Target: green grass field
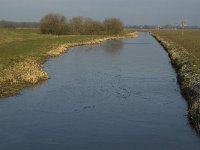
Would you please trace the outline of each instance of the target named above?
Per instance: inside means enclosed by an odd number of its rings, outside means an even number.
[[[52,48],[53,46],[70,42],[76,42],[85,41],[99,38],[104,36],[78,35],[72,35],[62,36],[48,35],[44,35],[40,34],[39,29],[0,29],[0,70],[2,70],[10,65],[12,65],[12,62],[16,60],[14,59],[18,56],[25,57],[33,56],[31,57],[36,57],[41,60],[44,59],[44,54]]]
[[[173,42],[178,45],[185,48],[186,49],[194,55],[200,62],[200,30],[185,30],[183,35],[181,30],[153,30],[152,32],[155,34],[159,35],[162,39],[163,38],[168,41]]]

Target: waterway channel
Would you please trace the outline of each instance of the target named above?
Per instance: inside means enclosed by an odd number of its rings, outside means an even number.
[[[44,68],[49,74],[50,79],[37,86],[22,91],[20,95],[7,98],[0,101],[0,150],[190,150],[200,150],[200,139],[189,125],[187,117],[187,106],[186,102],[182,96],[177,81],[175,71],[171,65],[170,60],[166,52],[154,38],[147,33],[140,33],[137,39],[130,39],[107,41],[99,45],[91,46],[81,46],[72,48],[65,54],[57,58],[50,59],[45,63]]]

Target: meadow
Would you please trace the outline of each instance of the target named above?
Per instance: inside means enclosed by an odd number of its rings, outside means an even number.
[[[42,60],[46,59],[45,54],[54,46],[66,43],[75,42],[85,41],[93,39],[101,38],[104,36],[78,35],[70,35],[64,36],[48,35],[40,34],[40,33],[39,29],[0,29],[0,69],[1,71],[11,65],[12,65],[15,60],[15,58],[19,57],[19,56],[24,58],[27,57],[37,57],[37,59]]]
[[[157,35],[166,40],[166,41],[173,42],[178,45],[184,48],[194,55],[198,60],[199,62],[200,60],[200,30],[184,30],[183,35],[181,30],[153,30],[152,32]]]

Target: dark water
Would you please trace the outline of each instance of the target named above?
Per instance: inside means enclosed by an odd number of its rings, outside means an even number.
[[[51,79],[39,86],[23,91],[21,95],[13,97],[0,101],[0,150],[162,150],[200,150],[200,140],[189,125],[187,118],[187,107],[185,101],[182,97],[178,86],[176,82],[176,75],[174,70],[170,64],[168,56],[161,46],[147,33],[141,33],[139,38],[119,41],[109,41],[97,46],[85,46],[73,48],[66,54],[58,58],[49,60],[45,65],[45,69],[49,74]]]

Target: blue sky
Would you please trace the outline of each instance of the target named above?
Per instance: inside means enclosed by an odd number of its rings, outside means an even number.
[[[39,21],[41,17],[50,12],[59,13],[63,14],[68,18],[75,16],[84,16],[94,18],[92,19],[102,20],[107,17],[117,17],[123,20],[127,24],[132,24],[136,25],[143,24],[157,25],[174,24],[179,21],[183,19],[187,20],[189,25],[200,25],[200,0],[0,0],[0,20],[28,21]]]

